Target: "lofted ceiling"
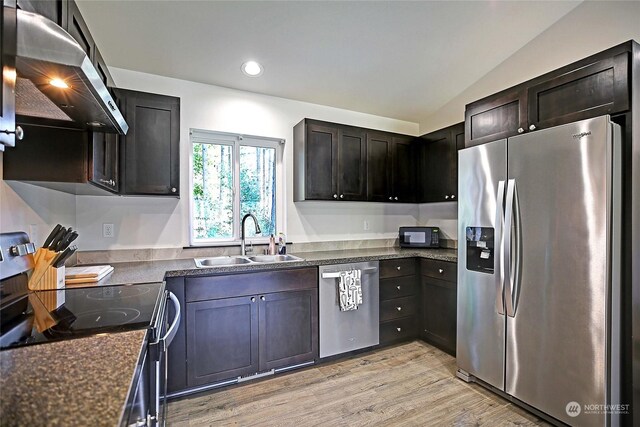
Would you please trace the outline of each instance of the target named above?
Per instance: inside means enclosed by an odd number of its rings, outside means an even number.
[[[92,0],[77,3],[108,65],[122,68],[352,110],[414,122],[419,122],[433,113],[578,5],[579,1],[310,1],[110,1]],[[264,66],[264,74],[257,78],[246,77],[240,70],[241,64],[252,58]]]

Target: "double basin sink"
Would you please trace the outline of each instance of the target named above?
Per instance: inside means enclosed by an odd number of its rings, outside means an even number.
[[[195,263],[198,268],[202,268],[226,266],[244,265],[249,264],[261,264],[280,263],[304,261],[304,259],[288,254],[286,255],[273,255],[239,256],[226,256],[203,258],[194,258]]]

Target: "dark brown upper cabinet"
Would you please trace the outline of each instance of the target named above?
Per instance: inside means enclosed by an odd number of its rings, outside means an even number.
[[[457,150],[464,147],[464,122],[421,136],[418,144],[419,160],[418,173],[419,201],[423,203],[457,201]]]
[[[415,165],[413,147],[413,137],[409,136],[308,119],[304,119],[294,127],[294,201],[317,200],[399,202],[415,202]]]
[[[120,136],[120,193],[124,195],[146,195],[179,197],[180,193],[179,177],[180,165],[179,149],[180,135],[180,99],[176,97],[120,89],[114,91],[129,127],[128,133],[124,136]]]
[[[366,135],[362,129],[306,119],[294,127],[294,201],[313,200],[366,200]]]
[[[76,3],[71,0],[67,0],[63,2],[63,8],[66,2],[67,10],[66,15],[63,15],[62,27],[74,38],[85,52],[91,61],[93,61],[95,56],[95,43],[86,23],[81,14]]]
[[[629,58],[633,42],[627,42],[609,49],[467,105],[465,113],[465,146],[477,145],[523,133],[607,114],[614,114],[626,111],[630,108]]]
[[[21,142],[4,154],[4,179],[20,181],[73,194],[90,195],[108,195],[119,191],[118,163],[118,135],[98,133],[73,129],[53,128],[23,124],[25,138]]]
[[[414,151],[413,137],[397,136],[393,136],[391,147],[391,192],[390,197],[392,197],[394,202],[402,202],[407,203],[416,201],[416,190],[415,186],[416,178],[415,155]]]
[[[367,134],[367,200],[383,202],[415,202],[416,198],[415,189],[415,167],[413,147],[413,137],[396,135],[389,133],[370,131]]]
[[[386,202],[393,200],[392,199],[390,166],[392,162],[392,139],[391,135],[385,133],[371,132],[367,132],[367,201]]]

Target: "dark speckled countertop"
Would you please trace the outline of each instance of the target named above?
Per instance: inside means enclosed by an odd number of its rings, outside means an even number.
[[[118,426],[135,372],[144,340],[146,329],[112,334],[103,334],[90,337],[16,348],[0,352],[0,423],[4,426]]]
[[[261,263],[203,268],[197,268],[193,259],[185,259],[110,263],[115,267],[114,272],[99,282],[99,286],[156,282],[162,282],[165,277],[175,277],[194,276],[264,270],[360,262],[379,260],[415,257],[453,262],[457,262],[457,249],[411,249],[389,248],[372,248],[370,249],[339,250],[333,251],[294,253],[293,254],[305,260],[298,262],[274,263]]]
[[[24,347],[0,352],[1,375],[0,380],[0,421],[3,426],[31,425],[35,426],[76,425],[97,425],[114,426],[119,423],[144,340],[145,330],[138,330]],[[416,249],[379,248],[299,253],[293,254],[305,260],[300,262],[248,264],[228,267],[197,268],[193,259],[185,259],[112,263],[115,268],[114,272],[99,282],[98,286],[162,282],[165,277],[192,276],[347,263],[414,257],[455,262],[457,251],[452,249]]]

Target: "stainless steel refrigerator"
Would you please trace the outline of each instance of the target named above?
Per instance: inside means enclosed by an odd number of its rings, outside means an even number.
[[[599,405],[619,404],[620,376],[620,301],[621,145],[620,127],[604,116],[499,140],[459,151],[457,364],[459,378],[488,385],[567,424],[579,426],[616,426],[625,407],[614,408]]]

